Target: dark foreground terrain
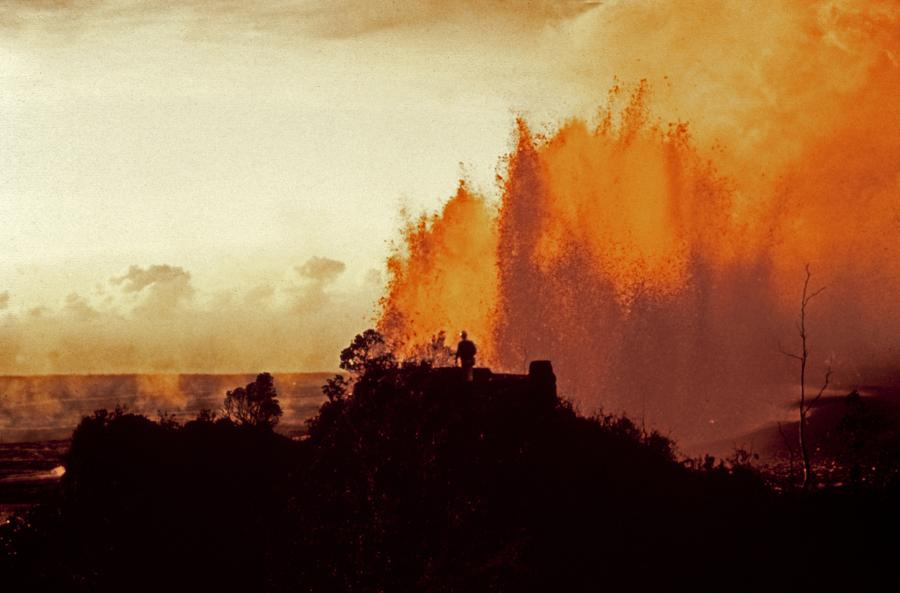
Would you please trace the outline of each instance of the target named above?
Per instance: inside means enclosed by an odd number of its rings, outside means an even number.
[[[29,508],[53,496],[58,489],[58,481],[64,471],[62,465],[64,456],[69,447],[69,440],[55,440],[50,441],[27,443],[0,443],[0,525],[12,514],[25,511]]]
[[[0,568],[4,591],[322,591],[394,592],[639,591],[895,590],[900,581],[900,481],[894,468],[882,483],[807,491],[775,488],[746,463],[679,462],[669,440],[617,417],[584,418],[556,396],[554,378],[545,371],[528,376],[500,376],[480,371],[470,383],[456,370],[368,365],[347,394],[335,383],[303,440],[291,440],[270,430],[206,416],[184,423],[121,412],[97,412],[75,430],[59,486],[45,502],[0,529]]]

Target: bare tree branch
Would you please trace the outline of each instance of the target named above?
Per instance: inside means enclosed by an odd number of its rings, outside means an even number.
[[[819,289],[815,291],[806,298],[806,302],[807,304],[815,297],[822,293],[822,292],[828,287],[824,286],[819,288]]]
[[[807,343],[806,318],[807,307],[811,300],[823,292],[824,286],[810,293],[809,286],[811,275],[810,266],[808,262],[805,266],[805,275],[802,294],[798,327],[799,335],[801,342],[801,353],[792,357],[800,361],[800,399],[798,437],[803,464],[803,481],[804,487],[809,487],[814,479],[808,443],[807,426],[807,415],[811,407],[822,395],[830,382],[831,374],[831,367],[826,374],[825,384],[812,401],[808,403],[806,396],[806,373],[809,356],[809,352]]]
[[[784,356],[798,360],[801,360],[801,356],[798,355],[785,349],[779,340],[778,347],[778,352]]]
[[[830,384],[830,380],[832,375],[832,367],[829,365],[826,371],[825,376],[824,383],[818,393],[809,404],[810,408],[821,398],[824,392]]]

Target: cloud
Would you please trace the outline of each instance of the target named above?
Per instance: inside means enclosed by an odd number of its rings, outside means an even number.
[[[306,282],[302,285],[293,287],[293,309],[301,314],[307,314],[311,311],[320,310],[326,307],[333,299],[330,291],[326,292],[326,288],[330,286],[345,270],[346,266],[343,262],[325,257],[316,257],[309,258],[304,264],[294,267],[297,274]]]
[[[177,311],[179,307],[190,301],[194,294],[194,289],[191,283],[191,275],[182,268],[166,265],[155,265],[145,268],[133,265],[129,268],[128,273],[120,277],[113,277],[109,282],[121,286],[123,293],[132,293],[139,295],[140,299],[135,307],[135,311],[150,316],[168,316]]]
[[[327,284],[332,282],[345,271],[346,266],[343,262],[325,257],[312,257],[303,264],[295,267],[298,274],[304,278],[308,279],[321,284]]]
[[[109,279],[107,294],[95,294],[93,279],[87,282],[84,291],[71,293],[55,306],[36,306],[30,302],[10,311],[0,319],[0,374],[97,374],[143,372],[208,373],[329,370],[336,367],[339,352],[354,335],[372,323],[380,287],[361,279],[333,284],[346,271],[344,262],[325,257],[315,257],[265,282],[205,290],[194,286],[190,272],[174,265],[132,266],[123,274]]]
[[[810,0],[798,2],[722,0],[715,2],[649,0],[638,2],[607,2],[580,21],[546,36],[546,51],[553,55],[556,72],[576,89],[586,104],[596,104],[616,78],[632,85],[645,78],[651,86],[652,111],[668,121],[685,120],[702,148],[711,145],[728,150],[727,173],[742,177],[775,178],[778,168],[798,157],[804,145],[823,136],[840,121],[855,118],[854,92],[873,82],[881,86],[897,76],[897,69],[885,77],[872,68],[896,53],[900,7],[868,0]]]
[[[261,284],[252,288],[244,295],[243,300],[245,305],[254,307],[259,306],[263,306],[269,304],[275,296],[276,292],[274,287],[268,284]]]
[[[374,3],[363,0],[338,0],[330,2],[323,2],[314,7],[310,7],[305,15],[308,26],[313,33],[328,37],[352,37],[389,29],[406,28],[423,28],[446,23],[466,24],[484,24],[484,20],[499,21],[513,28],[537,28],[576,16],[594,7],[599,3],[579,0],[534,0],[526,2],[513,2],[501,0],[464,0],[453,2],[442,0],[402,0],[389,3]]]
[[[111,279],[111,283],[123,285],[124,292],[138,292],[151,285],[161,283],[166,283],[186,281],[189,282],[190,276],[183,268],[166,265],[154,265],[145,269],[134,265],[129,268],[128,273],[123,276]]]
[[[515,28],[537,28],[576,16],[601,3],[582,0],[530,0],[522,2],[503,0],[461,0],[454,2],[443,0],[395,0],[389,3],[370,2],[363,0],[326,0],[301,2],[280,0],[253,2],[222,0],[215,2],[191,0],[175,4],[157,1],[128,4],[112,1],[82,0],[65,2],[10,2],[0,9],[0,27],[16,30],[38,27],[52,31],[69,32],[75,29],[120,27],[176,17],[191,29],[201,29],[208,33],[224,30],[244,29],[259,32],[300,33],[329,38],[349,38],[388,30],[408,28],[427,28],[443,24],[484,28],[486,21]]]
[[[67,296],[64,309],[66,313],[77,319],[86,320],[91,320],[96,319],[101,316],[98,311],[90,305],[84,297],[76,293],[72,293]]]

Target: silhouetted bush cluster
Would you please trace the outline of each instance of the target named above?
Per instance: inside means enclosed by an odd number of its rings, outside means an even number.
[[[869,579],[884,585],[897,580],[897,489],[776,494],[748,464],[682,463],[675,459],[671,442],[620,417],[584,418],[538,383],[523,377],[499,377],[467,383],[455,369],[431,369],[426,365],[398,367],[393,363],[363,365],[348,395],[340,387],[310,423],[307,439],[295,442],[272,432],[269,425],[241,425],[207,416],[182,426],[118,411],[87,417],[75,431],[58,498],[5,528],[0,542],[6,591],[268,591],[441,592],[742,590],[800,589],[852,580],[856,589]]]
[[[828,398],[824,404],[814,408],[809,419],[810,432],[814,435],[812,458],[817,477],[822,482],[842,484],[851,487],[867,487],[883,488],[900,479],[900,405],[895,394],[862,397],[856,390],[844,396]],[[794,434],[797,429],[793,427],[788,434]]]

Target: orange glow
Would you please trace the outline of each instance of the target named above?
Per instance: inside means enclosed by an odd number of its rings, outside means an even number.
[[[384,313],[380,326],[397,343],[401,353],[408,352],[405,348],[426,343],[443,329],[452,338],[460,329],[467,329],[474,337],[491,335],[491,313],[497,298],[497,285],[494,256],[497,246],[493,212],[482,197],[473,194],[462,181],[455,195],[445,206],[441,215],[430,217],[423,216],[407,225],[405,251],[397,253],[388,260],[388,268],[391,278],[387,296],[383,300]],[[490,358],[489,343],[485,342],[482,357]]]
[[[479,364],[520,372],[530,359],[553,358],[562,390],[586,409],[626,410],[687,442],[698,427],[774,418],[794,392],[794,368],[778,351],[796,345],[795,322],[804,266],[811,263],[814,286],[827,286],[810,311],[813,378],[831,358],[836,390],[870,384],[870,366],[900,367],[900,5],[896,0],[829,0],[398,3],[392,10],[356,1],[306,10],[281,2],[246,3],[221,11],[211,2],[172,7],[157,2],[122,11],[110,3],[11,3],[4,9],[0,107],[9,126],[0,137],[0,204],[4,257],[0,258],[0,374],[245,372],[331,369],[349,338],[375,317],[403,356],[438,333],[466,329],[479,346]],[[388,262],[387,290],[380,273],[398,195],[418,209],[452,188],[460,159],[468,177],[439,213],[411,219]],[[167,378],[137,381],[133,389],[173,407],[184,403]]]
[[[785,137],[779,145],[746,153],[747,137],[721,137],[703,150],[692,136],[693,123],[663,124],[653,116],[653,90],[643,81],[627,93],[615,86],[595,125],[573,118],[547,136],[535,136],[523,120],[519,120],[516,146],[505,162],[497,218],[478,200],[477,215],[461,216],[453,205],[471,200],[463,186],[442,214],[407,229],[407,250],[390,259],[391,289],[384,302],[383,329],[408,349],[440,330],[452,333],[465,326],[490,356],[479,362],[518,372],[532,359],[552,358],[565,390],[585,405],[627,411],[676,434],[688,443],[726,433],[751,417],[771,419],[795,377],[790,363],[778,350],[792,347],[803,266],[811,263],[814,284],[829,287],[811,310],[809,322],[815,329],[815,373],[830,359],[839,388],[863,385],[872,367],[898,365],[900,344],[900,150],[900,18],[888,8],[854,11],[836,2],[833,12],[821,12],[807,48],[813,61],[840,44],[848,59],[859,58],[840,94],[830,85],[806,87],[785,72],[767,81],[773,96],[791,96],[816,105],[814,94],[820,93],[819,118],[811,124],[785,104],[731,123],[734,130],[777,130]],[[701,128],[710,125],[699,113]]]

